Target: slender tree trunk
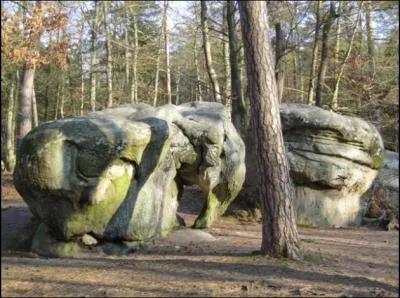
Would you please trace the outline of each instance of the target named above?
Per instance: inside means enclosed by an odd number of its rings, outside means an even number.
[[[84,71],[84,28],[84,23],[82,23],[81,28],[81,33],[80,37],[81,43],[81,49],[80,47],[81,55],[81,94],[80,111],[80,115],[83,116],[84,110],[84,94],[85,90]]]
[[[180,89],[180,79],[181,77],[180,68],[178,65],[177,69],[176,78],[176,90],[175,105],[179,105],[180,101],[180,93],[179,95]]]
[[[322,40],[321,57],[316,88],[316,105],[322,108],[322,95],[323,85],[325,80],[325,76],[327,68],[328,52],[329,51],[328,44],[328,40],[331,27],[335,17],[335,9],[332,0],[330,3],[330,11],[328,16],[324,23],[323,28]]]
[[[11,75],[10,80],[10,88],[9,99],[7,109],[7,116],[6,133],[5,137],[6,141],[5,148],[5,166],[7,171],[13,172],[15,165],[15,149],[13,139],[13,123],[15,100],[14,101],[15,89],[15,75]]]
[[[369,75],[371,79],[374,77],[375,73],[375,53],[374,40],[374,36],[371,24],[371,1],[366,1],[366,13],[365,17],[366,21],[367,37],[368,59],[369,67]]]
[[[55,113],[54,120],[57,120],[58,116],[58,112],[60,99],[60,95],[61,91],[60,93],[61,87],[60,83],[58,80],[57,87],[56,102]]]
[[[310,105],[314,103],[315,80],[316,64],[317,66],[318,56],[319,39],[320,23],[320,17],[321,1],[317,1],[313,3],[315,3],[317,7],[316,10],[316,19],[315,34],[314,43],[312,51],[312,59],[310,73],[309,83],[308,94],[307,103]]]
[[[129,51],[128,47],[125,47],[125,88],[127,91],[129,87],[130,67]],[[126,7],[126,3],[128,2],[124,2],[125,8],[125,27],[124,32],[125,44],[127,45],[131,44],[129,42],[129,34],[128,29],[129,25],[128,20],[128,10]]]
[[[16,128],[16,146],[18,151],[20,143],[23,138],[32,128],[32,91],[34,87],[34,83],[35,67],[30,67],[25,64],[21,78],[19,94],[19,108],[17,121]]]
[[[202,94],[200,78],[199,67],[198,55],[197,46],[197,30],[195,31],[194,42],[194,58],[196,74],[196,91],[198,92],[195,92],[196,96],[196,101],[202,101]]]
[[[356,33],[361,17],[361,9],[362,3],[361,1],[359,11],[355,25],[353,30],[348,48],[346,52],[345,57],[341,65],[340,66],[339,72],[337,76],[335,81],[335,85],[333,93],[332,102],[331,106],[333,110],[337,110],[338,106],[338,96],[340,80],[341,80],[344,70],[344,68],[350,56],[350,54],[352,50]]]
[[[169,43],[168,22],[168,0],[164,0],[164,35],[165,55],[166,74],[167,84],[167,102],[168,104],[172,104],[171,85],[170,69],[169,52]]]
[[[284,39],[280,23],[276,23],[275,26],[276,37],[275,58],[275,75],[277,84],[278,92],[278,98],[280,103],[282,100],[284,85],[285,74],[284,69],[284,64],[285,62],[283,61],[284,57]]]
[[[300,254],[299,239],[295,220],[294,199],[294,193],[289,174],[289,165],[286,155],[281,126],[277,88],[274,74],[275,70],[272,51],[268,37],[268,29],[267,9],[265,1],[239,1],[239,7],[246,62],[247,72],[251,95],[252,122],[256,146],[257,166],[259,181],[259,193],[263,217],[261,253],[275,257],[282,257],[299,258]]]
[[[91,70],[90,79],[91,77],[90,84],[90,100],[91,110],[95,112],[96,106],[96,93],[97,81],[96,83],[97,75],[97,57],[96,59],[98,46],[97,43],[98,22],[99,14],[99,7],[97,1],[93,1],[94,3],[95,9],[95,13],[92,26],[93,26],[92,31],[91,41],[92,45],[91,52]]]
[[[65,93],[65,80],[64,73],[61,74],[60,91],[60,117],[63,118],[64,118],[64,111]]]
[[[335,41],[336,41],[335,45],[334,62],[336,77],[337,77],[339,66],[339,61],[340,45],[341,25],[341,17],[342,5],[342,1],[338,1],[338,8],[337,15],[338,15],[337,19],[336,32]]]
[[[110,32],[108,24],[108,6],[110,2],[106,1],[102,1],[103,5],[104,23],[106,39],[106,44],[107,66],[107,90],[108,94],[107,107],[112,107],[113,103],[113,92],[112,71],[112,56],[111,41]]]
[[[231,67],[230,62],[229,43],[229,39],[226,39],[225,35],[226,34],[222,34],[221,32],[222,47],[223,51],[224,65],[225,78],[224,91],[225,105],[228,112],[228,115],[230,118],[232,109],[231,94]],[[222,17],[223,21],[223,31],[224,33],[228,33],[226,35],[230,36],[229,35],[227,26],[227,7],[228,3],[226,2],[223,8],[223,13]]]
[[[245,131],[247,112],[243,94],[242,81],[242,74],[241,69],[238,62],[238,57],[239,53],[238,48],[238,43],[236,33],[236,24],[234,16],[235,12],[234,5],[234,1],[227,1],[227,13],[226,15],[228,28],[229,46],[229,52],[231,71],[231,91],[232,111],[231,118],[232,116],[232,121],[236,129],[243,135],[243,131]]]
[[[134,40],[134,44],[132,70],[132,74],[131,95],[131,103],[138,103],[137,90],[137,84],[138,80],[137,75],[137,66],[138,46],[138,32],[137,17],[135,13],[136,12],[132,12],[133,20]]]
[[[37,127],[39,124],[38,114],[36,98],[35,88],[33,86],[32,93],[32,117],[33,115],[32,127]]]
[[[155,79],[154,94],[153,105],[154,107],[157,106],[158,92],[159,73],[160,64],[161,48],[161,37],[162,33],[161,31],[159,42],[159,47],[157,55],[156,72]]]
[[[201,20],[203,40],[203,45],[205,56],[206,65],[209,76],[211,82],[214,99],[217,102],[221,103],[220,89],[215,70],[213,66],[211,51],[211,46],[209,41],[208,26],[207,5],[206,1],[201,1]]]

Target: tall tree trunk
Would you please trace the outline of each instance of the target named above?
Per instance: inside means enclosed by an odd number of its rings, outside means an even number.
[[[242,135],[245,130],[247,114],[246,105],[244,99],[242,87],[242,82],[241,78],[242,74],[241,69],[238,62],[238,57],[239,53],[238,48],[238,43],[236,33],[236,24],[234,16],[235,12],[234,1],[227,1],[227,6],[226,15],[228,28],[229,46],[229,52],[231,71],[231,91],[232,111],[231,118],[232,116],[232,121],[235,127]]]
[[[194,48],[193,50],[194,54],[194,58],[196,74],[196,91],[198,92],[195,92],[196,97],[196,101],[202,101],[202,94],[200,77],[199,66],[198,56],[197,45],[197,30],[195,31],[194,40]]]
[[[203,45],[205,56],[206,66],[209,76],[212,87],[213,95],[215,101],[221,103],[220,89],[215,70],[213,66],[211,50],[211,46],[209,41],[208,26],[207,5],[207,1],[201,1],[201,20],[203,40]]]
[[[80,111],[80,115],[83,116],[84,110],[84,94],[85,90],[84,71],[84,55],[83,57],[84,51],[84,23],[82,23],[81,28],[81,33],[80,37],[81,45],[80,51],[81,59],[81,92]]]
[[[326,70],[327,70],[328,51],[329,49],[328,44],[328,40],[331,27],[335,17],[335,12],[334,5],[333,1],[330,1],[330,9],[329,14],[323,25],[322,43],[321,54],[321,59],[319,69],[317,82],[316,89],[316,105],[322,108],[322,92],[325,79]]]
[[[334,111],[336,111],[338,107],[338,96],[340,80],[341,80],[344,70],[344,68],[350,56],[350,54],[352,50],[357,29],[358,25],[360,21],[361,17],[362,2],[361,1],[359,11],[355,25],[353,30],[348,48],[346,52],[345,57],[341,65],[337,76],[336,75],[335,85],[331,102],[331,106]]]
[[[33,115],[32,127],[37,127],[39,125],[38,112],[37,108],[36,95],[35,89],[33,86],[32,93],[32,117]]]
[[[336,27],[335,42],[335,46],[334,61],[335,71],[336,77],[337,77],[339,66],[339,61],[340,45],[341,25],[341,17],[342,5],[342,1],[338,1],[338,7],[337,16],[338,14]]]
[[[132,73],[131,94],[131,103],[138,103],[137,84],[138,80],[137,75],[137,66],[138,46],[138,30],[137,17],[134,11],[132,11],[134,36],[134,41],[133,48],[134,46],[133,54]]]
[[[129,86],[130,69],[129,56],[129,51],[128,47],[125,47],[125,90],[128,90]],[[128,20],[128,10],[126,7],[126,2],[127,4],[126,0],[124,3],[125,7],[125,25],[124,32],[125,44],[127,45],[131,44],[129,42],[129,34],[128,29],[129,25]]]
[[[223,16],[222,14],[223,22],[223,32],[222,34],[221,32],[221,37],[223,53],[224,63],[225,80],[224,89],[224,96],[225,100],[224,101],[229,117],[231,116],[232,105],[231,98],[231,67],[230,62],[229,43],[229,39],[227,40],[224,33],[228,33],[227,35],[229,36],[228,30],[227,25],[227,8],[228,2],[226,2],[223,8]]]
[[[166,72],[167,86],[167,102],[168,104],[172,104],[171,85],[170,69],[169,52],[169,44],[168,23],[168,0],[164,0],[164,35],[165,55]]]
[[[179,105],[180,101],[180,80],[181,76],[180,69],[179,65],[177,69],[176,80],[176,90],[175,105]]]
[[[106,44],[107,66],[107,90],[108,94],[107,107],[112,107],[113,103],[113,92],[112,71],[112,58],[111,39],[110,32],[108,24],[108,6],[110,2],[106,1],[102,1],[103,5],[104,23],[106,39]]]
[[[90,77],[90,100],[91,110],[95,112],[96,106],[96,93],[97,81],[96,83],[97,75],[97,57],[96,59],[97,53],[97,39],[98,25],[99,11],[99,7],[97,1],[92,1],[94,2],[95,10],[95,14],[93,19],[91,39],[92,46],[91,49],[91,63],[90,72],[91,70]]]
[[[60,117],[63,118],[64,118],[64,111],[65,93],[65,78],[64,73],[61,74],[60,83],[60,102]]]
[[[282,257],[299,258],[300,254],[299,239],[295,220],[294,201],[294,193],[289,174],[289,165],[287,160],[281,126],[277,88],[275,78],[275,68],[273,54],[268,37],[268,29],[267,9],[265,1],[239,1],[239,7],[243,39],[245,48],[245,55],[248,79],[250,87],[253,132],[256,145],[257,167],[259,179],[259,193],[263,217],[261,253],[275,257]]]
[[[317,66],[318,56],[319,39],[320,23],[320,17],[321,1],[318,1],[314,2],[317,7],[316,8],[316,21],[315,32],[314,43],[312,51],[312,57],[309,82],[308,90],[307,103],[310,105],[314,103],[315,80],[316,64]]]
[[[18,106],[19,108],[17,121],[16,126],[16,147],[18,151],[20,143],[23,138],[32,128],[32,91],[34,87],[34,83],[35,67],[31,67],[27,65],[24,65],[23,72],[21,78],[19,94],[19,99]]]
[[[366,19],[367,39],[368,58],[369,68],[369,75],[371,79],[374,77],[375,71],[375,56],[374,37],[373,32],[371,24],[371,1],[366,1],[366,13],[365,17]]]
[[[13,139],[13,118],[15,102],[14,98],[15,94],[15,89],[16,81],[14,73],[10,78],[10,88],[9,99],[7,109],[7,113],[6,133],[5,137],[6,141],[5,148],[5,166],[7,171],[13,172],[15,165],[15,149]]]
[[[284,69],[284,64],[285,62],[283,61],[285,48],[284,47],[284,37],[282,32],[281,23],[276,23],[275,26],[276,37],[275,58],[275,76],[277,84],[278,92],[278,98],[280,103],[282,100],[284,85],[285,74]]]
[[[159,45],[159,47],[157,55],[156,72],[155,79],[154,94],[153,105],[154,107],[157,106],[158,92],[159,73],[159,69],[161,52],[161,35],[163,34],[160,34]]]

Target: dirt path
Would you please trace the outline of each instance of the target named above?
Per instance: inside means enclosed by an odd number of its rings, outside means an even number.
[[[261,224],[240,222],[232,218],[222,218],[211,228],[205,231],[215,237],[215,241],[193,241],[185,244],[184,239],[171,238],[161,241],[157,247],[145,249],[126,256],[115,256],[99,255],[77,259],[50,259],[42,258],[30,253],[20,253],[6,250],[8,241],[15,231],[29,220],[31,213],[13,188],[10,176],[2,176],[2,216],[1,237],[2,241],[1,296],[176,296],[332,296],[350,297],[354,296],[375,297],[399,296],[399,233],[363,228],[329,230],[300,228],[300,234],[305,255],[305,261],[278,260],[251,254],[259,248],[261,241]],[[195,190],[188,190],[181,203],[180,211],[188,225],[192,224],[200,207]]]

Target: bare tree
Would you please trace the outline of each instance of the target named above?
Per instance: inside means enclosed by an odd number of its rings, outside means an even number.
[[[113,103],[113,85],[112,76],[113,78],[112,71],[112,55],[110,29],[109,31],[108,18],[109,2],[107,1],[103,1],[103,11],[104,17],[103,15],[104,22],[106,42],[107,68],[106,66],[107,74],[107,90],[108,96],[107,103],[107,107],[112,107]]]
[[[325,79],[325,76],[327,68],[329,46],[328,43],[329,34],[334,20],[336,16],[334,5],[333,1],[330,1],[330,8],[329,13],[325,21],[324,20],[322,39],[321,57],[318,74],[316,89],[316,105],[320,107],[322,106],[322,91]]]
[[[215,70],[213,66],[211,51],[211,46],[209,41],[208,26],[207,5],[206,1],[201,1],[201,20],[203,40],[203,45],[205,56],[206,65],[209,76],[211,83],[212,88],[215,101],[221,103],[220,89],[217,77]]]
[[[169,43],[168,22],[168,0],[164,0],[164,36],[165,56],[166,69],[167,89],[167,103],[170,104],[172,103],[171,86],[170,68],[169,53]]]
[[[243,39],[244,43],[247,75],[249,81],[252,116],[253,135],[256,145],[257,167],[259,179],[259,193],[263,216],[262,239],[261,253],[276,257],[282,256],[296,258],[300,256],[299,242],[293,203],[294,195],[293,189],[289,174],[289,166],[286,156],[280,120],[278,94],[274,75],[275,71],[273,55],[270,43],[268,39],[268,30],[267,9],[265,1],[239,1],[239,7]]]
[[[314,43],[312,51],[312,58],[310,72],[309,84],[308,93],[307,103],[310,105],[313,104],[314,99],[315,83],[315,75],[316,67],[318,59],[319,36],[320,35],[319,30],[320,32],[320,17],[321,1],[317,1],[315,2],[314,2],[316,6],[316,19],[315,32]]]
[[[133,53],[132,73],[131,94],[131,103],[138,103],[138,91],[137,93],[138,87],[137,89],[138,84],[137,69],[138,52],[139,48],[138,37],[138,24],[137,17],[135,13],[132,8],[133,22],[133,30],[134,35],[133,48],[134,48]]]
[[[96,106],[96,93],[97,81],[96,83],[97,75],[97,39],[97,35],[99,24],[98,20],[99,16],[99,7],[97,1],[94,1],[95,11],[94,17],[93,18],[91,34],[91,56],[90,79],[90,100],[91,110],[95,112]]]

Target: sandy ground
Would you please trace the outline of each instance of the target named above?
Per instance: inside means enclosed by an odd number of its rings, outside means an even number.
[[[82,297],[141,296],[279,296],[380,297],[399,297],[399,235],[397,231],[384,231],[365,227],[335,230],[299,228],[302,247],[305,257],[303,261],[292,261],[285,259],[274,259],[253,254],[261,246],[261,224],[254,222],[243,222],[230,217],[223,217],[211,228],[204,231],[215,237],[214,241],[187,239],[173,237],[159,242],[157,247],[147,248],[125,256],[96,255],[77,259],[56,259],[42,258],[32,253],[25,253],[8,250],[7,246],[11,236],[29,221],[31,214],[27,207],[13,187],[11,177],[3,174],[1,192],[1,223],[2,239],[1,296],[78,296]],[[179,209],[187,224],[192,224],[201,207],[196,190],[189,189],[182,200]]]

